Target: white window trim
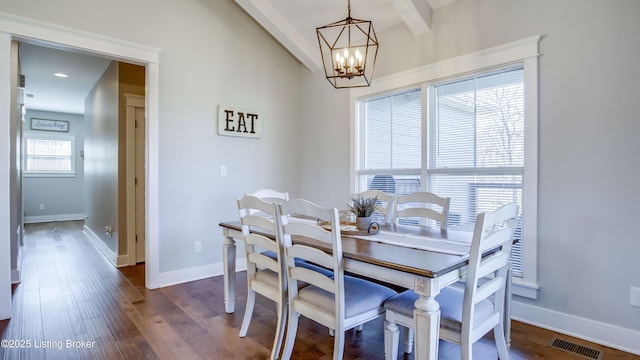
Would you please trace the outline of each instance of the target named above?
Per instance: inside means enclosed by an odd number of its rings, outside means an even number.
[[[62,134],[34,132],[23,132],[24,142],[24,148],[23,150],[25,162],[23,165],[23,173],[24,177],[76,177],[76,135],[72,134]],[[66,140],[71,141],[71,171],[28,171],[26,167],[27,150],[26,147],[28,138],[35,139]]]
[[[531,37],[409,70],[377,79],[368,87],[350,89],[350,179],[351,193],[356,191],[356,179],[357,151],[361,137],[357,134],[358,108],[357,104],[360,99],[374,95],[426,83],[505,66],[517,62],[522,63],[524,68],[525,125],[525,134],[523,192],[523,214],[525,214],[523,226],[526,230],[523,243],[523,278],[514,278],[513,294],[535,299],[539,288],[537,280],[537,256],[538,152],[538,47],[541,35]]]

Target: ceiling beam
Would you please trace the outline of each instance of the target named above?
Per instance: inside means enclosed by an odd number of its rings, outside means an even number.
[[[276,8],[268,1],[262,0],[235,0],[241,7],[261,25],[294,56],[303,64],[313,72],[317,71],[322,69],[321,59],[317,44],[310,41]]]
[[[427,0],[391,0],[394,7],[413,34],[415,36],[421,35],[430,31],[432,14],[432,8]]]

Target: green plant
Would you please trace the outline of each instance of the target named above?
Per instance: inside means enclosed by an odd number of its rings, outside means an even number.
[[[356,216],[361,217],[367,217],[371,216],[377,207],[377,197],[372,198],[359,196],[356,198],[351,198],[352,203],[348,207]]]

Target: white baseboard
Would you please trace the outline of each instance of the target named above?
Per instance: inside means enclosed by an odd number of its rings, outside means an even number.
[[[191,268],[160,273],[158,275],[158,287],[164,287],[178,284],[202,279],[222,275],[223,273],[223,265],[221,261],[217,263]],[[242,258],[236,258],[236,271],[241,271],[246,270],[246,259]]]
[[[116,259],[116,267],[122,267],[130,265],[128,261],[128,255],[118,255]]]
[[[22,266],[22,262],[23,252],[22,245],[20,245],[19,247],[18,245],[17,264],[16,269],[12,269],[11,272],[11,283],[13,284],[17,284],[21,282],[21,274],[20,276]]]
[[[24,216],[24,223],[36,223],[49,222],[62,221],[81,220],[85,220],[85,214],[58,214],[54,215],[34,216]]]
[[[617,326],[575,316],[515,301],[513,301],[511,309],[512,315],[512,319],[574,337],[634,354],[640,355],[640,331],[624,328]]]
[[[127,255],[121,255],[119,256],[110,249],[90,228],[85,225],[83,229],[85,234],[90,241],[113,265],[117,267],[121,267],[127,265]]]

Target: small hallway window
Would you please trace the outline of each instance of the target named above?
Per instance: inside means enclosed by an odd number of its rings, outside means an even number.
[[[24,172],[25,176],[62,177],[71,177],[75,176],[75,135],[42,134],[36,133],[25,133],[24,138]]]

